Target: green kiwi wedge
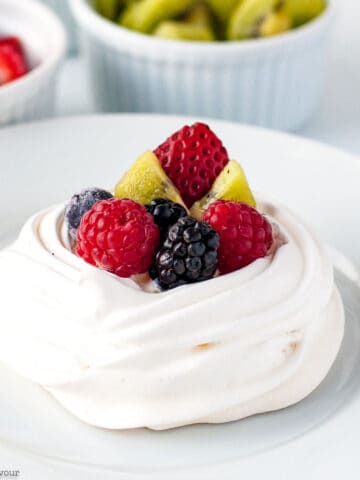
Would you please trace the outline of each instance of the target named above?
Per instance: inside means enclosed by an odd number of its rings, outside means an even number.
[[[98,12],[99,13],[103,16],[109,20],[114,21],[118,16],[120,12],[120,10],[123,5],[123,0],[95,0],[95,7]]]
[[[285,10],[290,16],[292,18],[294,27],[300,26],[312,20],[319,15],[325,10],[327,5],[326,0],[284,0],[284,6]]]
[[[283,6],[283,1],[275,0],[242,0],[230,16],[227,34],[228,40],[242,40],[246,39],[274,35],[291,29],[291,18],[286,12]]]
[[[205,0],[214,13],[219,21],[223,23],[226,23],[235,7],[239,5],[242,0]]]
[[[292,23],[290,18],[288,14],[282,9],[277,11],[273,12],[266,17],[261,23],[257,32],[255,32],[255,36],[262,37],[266,37],[276,35],[282,33],[291,29]]]
[[[234,41],[276,35],[300,26],[312,20],[323,12],[327,5],[327,0],[93,0],[96,10],[103,16],[111,21],[115,21],[126,28],[147,34],[151,34],[164,38],[189,41],[206,41],[227,40]]]
[[[135,30],[144,33],[151,33],[162,21],[175,19],[179,15],[185,12],[196,3],[196,0],[141,0],[131,4],[124,10],[120,17],[120,24],[127,28]]]
[[[154,34],[155,36],[174,40],[193,41],[211,42],[215,40],[215,36],[211,28],[205,25],[198,25],[189,23],[182,21],[164,21],[155,29]]]
[[[213,16],[212,12],[208,6],[204,3],[198,3],[193,6],[184,16],[182,20],[188,23],[196,25],[200,25],[210,27],[212,27],[213,23]]]

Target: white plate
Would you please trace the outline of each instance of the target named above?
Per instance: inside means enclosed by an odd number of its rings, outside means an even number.
[[[360,398],[358,394],[360,351],[360,293],[355,283],[338,273],[338,279],[347,307],[346,335],[340,356],[327,378],[317,390],[303,402],[285,410],[224,425],[188,427],[167,432],[134,431],[124,432],[109,432],[89,427],[74,419],[40,388],[1,367],[0,418],[0,471],[7,466],[21,470],[22,477],[32,479],[99,479],[115,478],[198,479],[237,479],[240,475],[247,479],[321,479],[357,478],[354,468],[360,437]],[[139,153],[155,146],[169,134],[189,120],[174,117],[121,115],[123,116],[89,117],[60,120],[2,130],[0,134],[0,246],[9,241],[29,214],[42,207],[67,198],[74,192],[88,185],[112,186]],[[357,212],[360,201],[360,160],[332,148],[286,135],[212,120],[211,125],[222,138],[231,155],[243,163],[253,186],[294,208],[314,226],[323,238],[360,265],[360,225]]]

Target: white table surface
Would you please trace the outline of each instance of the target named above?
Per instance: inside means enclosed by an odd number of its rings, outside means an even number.
[[[356,0],[335,0],[341,3],[337,26],[329,58],[328,79],[320,108],[309,124],[296,133],[328,143],[360,155],[360,10],[360,2]],[[58,115],[66,115],[89,114],[96,112],[92,99],[91,91],[84,63],[81,58],[70,58],[66,63],[61,76],[58,104]]]

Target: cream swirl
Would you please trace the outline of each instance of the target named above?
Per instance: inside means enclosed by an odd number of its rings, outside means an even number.
[[[271,255],[241,270],[201,283],[182,287],[159,294],[147,293],[131,280],[125,280],[90,266],[70,252],[62,233],[63,205],[33,215],[25,225],[17,241],[10,247],[0,253],[0,283],[3,313],[0,320],[0,360],[22,375],[41,385],[57,398],[60,403],[76,416],[90,424],[113,429],[144,427],[159,429],[204,422],[224,422],[288,406],[304,398],[322,381],[336,357],[343,335],[344,317],[342,303],[334,283],[332,266],[323,246],[302,222],[286,209],[269,203],[259,202],[259,207],[281,230],[288,241]]]

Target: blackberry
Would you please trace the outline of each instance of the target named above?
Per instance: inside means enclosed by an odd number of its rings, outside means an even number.
[[[187,215],[185,208],[181,205],[165,199],[161,198],[157,198],[152,200],[150,204],[145,205],[145,207],[149,213],[151,213],[154,218],[155,223],[158,225],[160,232],[161,243],[165,240],[169,227],[176,223],[179,219]]]
[[[217,251],[219,246],[219,237],[216,231],[208,224],[204,222],[200,222],[190,216],[186,216],[179,219],[168,231],[165,241],[155,257],[155,262],[150,272],[151,277],[156,280],[162,290],[166,290],[190,283],[199,282],[212,278],[216,272],[218,261]]]
[[[99,201],[109,199],[113,197],[112,194],[107,191],[97,188],[89,188],[83,190],[79,193],[72,196],[72,197],[65,207],[65,220],[71,240],[75,242],[76,241],[77,231],[83,216],[87,211],[91,209],[93,205]]]

